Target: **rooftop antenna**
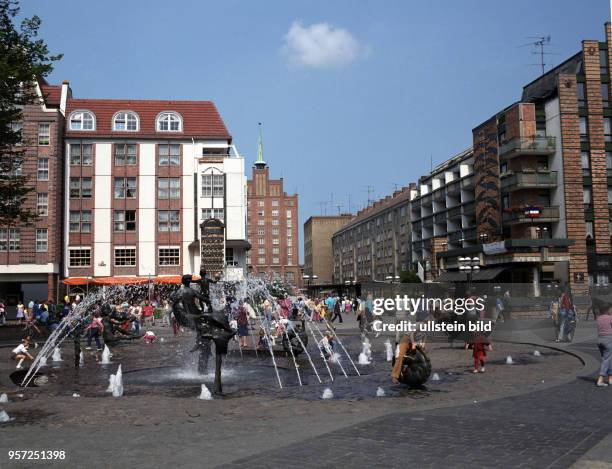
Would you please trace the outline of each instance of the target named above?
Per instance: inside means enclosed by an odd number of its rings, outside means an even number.
[[[367,206],[370,206],[373,202],[372,195],[374,192],[374,186],[372,185],[368,185],[367,184],[366,189],[368,195],[367,200]]]
[[[341,210],[343,206],[343,204],[336,204],[336,207],[338,211],[338,215],[342,214],[341,213]]]
[[[538,55],[540,59],[540,64],[530,64],[536,66],[540,66],[541,68],[542,75],[546,74],[545,73],[545,69],[546,65],[545,60],[545,55],[553,55],[553,53],[547,51],[546,48],[550,46],[551,42],[551,38],[550,34],[543,36],[530,36],[526,38],[534,40],[530,42],[517,47],[522,47],[531,46],[535,49],[530,52],[534,55]]]

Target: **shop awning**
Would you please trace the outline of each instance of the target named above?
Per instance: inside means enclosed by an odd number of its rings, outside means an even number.
[[[117,285],[138,284],[152,283],[161,284],[180,284],[182,275],[165,275],[167,276],[149,277],[125,276],[103,277],[95,277],[91,278],[83,277],[70,277],[63,280],[64,285],[79,286],[83,286],[87,285],[92,286]],[[193,281],[199,280],[199,276],[194,276]]]

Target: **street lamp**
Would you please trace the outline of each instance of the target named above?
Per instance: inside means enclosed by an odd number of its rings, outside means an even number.
[[[400,276],[396,275],[395,276],[389,275],[385,277],[386,280],[392,283],[399,283],[400,279]]]
[[[471,257],[459,257],[458,260],[460,270],[466,272],[468,277],[468,292],[471,288],[472,276],[474,272],[480,271],[480,261],[479,257],[469,258]]]
[[[483,244],[487,242],[489,237],[490,236],[486,233],[481,233],[479,236],[479,237],[481,244]]]

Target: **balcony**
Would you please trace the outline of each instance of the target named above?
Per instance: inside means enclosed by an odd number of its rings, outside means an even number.
[[[431,227],[433,224],[433,216],[430,215],[422,220],[423,227]]]
[[[446,223],[447,217],[447,213],[445,210],[444,212],[436,213],[434,216],[434,222],[437,223]]]
[[[446,191],[448,196],[458,196],[460,193],[460,185],[459,181],[455,181],[453,182],[452,182],[447,186]]]
[[[465,215],[471,215],[475,214],[475,204],[474,200],[463,205],[462,210],[463,208],[462,213]]]
[[[559,222],[559,206],[552,206],[550,207],[545,207],[539,208],[531,207],[531,209],[520,209],[517,211],[507,212],[503,213],[503,222],[510,225],[526,224]]]
[[[467,229],[464,229],[463,234],[465,240],[475,240],[477,236],[476,229],[477,228],[471,228]]]
[[[463,232],[460,230],[452,232],[448,236],[448,241],[451,243],[455,243],[459,242],[463,240]]]
[[[510,158],[521,155],[551,155],[555,153],[556,149],[556,137],[537,137],[517,137],[510,140],[500,146],[499,151],[499,156],[505,156],[506,158]]]
[[[509,172],[502,176],[501,181],[501,189],[508,192],[524,189],[530,189],[553,188],[557,186],[557,172],[529,172],[522,171],[518,172]]]
[[[470,176],[461,180],[461,188],[464,189],[470,189],[474,188],[474,180],[473,176]]]
[[[443,188],[440,188],[433,192],[433,200],[436,202],[444,202],[446,199],[445,192]]]
[[[448,209],[447,214],[447,218],[449,219],[453,219],[460,218],[461,216],[461,206],[456,206],[458,207],[455,207]]]

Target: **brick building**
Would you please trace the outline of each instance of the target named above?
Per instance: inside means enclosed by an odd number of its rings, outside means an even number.
[[[500,266],[498,280],[538,283],[544,281],[568,282],[575,291],[585,290],[589,284],[608,285],[612,276],[612,264],[610,215],[612,208],[612,110],[610,106],[610,75],[612,48],[611,28],[608,22],[605,27],[606,42],[583,40],[581,51],[524,87],[520,101],[495,114],[473,130],[473,158],[475,210],[475,245],[449,246],[447,251],[436,254],[445,270],[457,269],[457,259],[462,256],[478,254],[484,267]]]
[[[311,216],[304,224],[304,275],[313,276],[317,277],[314,283],[329,284],[333,282],[334,266],[334,258],[332,246],[332,238],[335,232],[339,230],[354,217],[350,214],[335,215],[326,216]]]
[[[248,181],[248,219],[249,241],[253,245],[246,262],[255,276],[281,280],[296,286],[301,286],[301,276],[299,262],[298,214],[298,194],[288,195],[284,190],[284,179],[270,179],[269,167],[263,159],[263,144],[260,136],[258,151],[258,159],[252,169],[252,177]]]
[[[66,199],[64,218],[65,238],[65,276],[77,280],[84,277],[174,276],[199,272],[203,251],[215,264],[205,266],[231,278],[240,277],[246,265],[246,182],[243,159],[232,144],[232,138],[213,103],[208,101],[163,101],[143,100],[71,99],[67,101],[65,141],[65,172],[64,179]],[[221,241],[212,246],[209,242],[211,226]]]
[[[410,199],[415,190],[415,185],[410,185],[398,190],[357,213],[355,217],[333,234],[332,240],[333,260],[333,283],[372,281],[384,281],[391,277],[395,280],[399,279],[400,273],[410,269],[411,249]]]
[[[4,299],[12,312],[18,301],[57,299],[62,263],[62,233],[63,185],[63,154],[62,143],[66,102],[70,95],[70,90],[66,81],[63,85],[51,85],[41,78],[35,85],[40,102],[36,104],[28,105],[23,109],[23,120],[15,126],[21,129],[25,153],[21,173],[27,177],[27,185],[35,189],[28,194],[25,207],[36,211],[39,216],[38,220],[30,226],[17,225],[0,227],[0,298]]]

